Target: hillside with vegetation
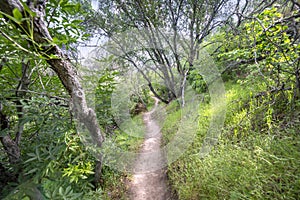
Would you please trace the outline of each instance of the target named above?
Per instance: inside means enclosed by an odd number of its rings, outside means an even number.
[[[254,0],[173,0],[131,0],[127,1],[111,0],[52,0],[44,1],[2,0],[0,9],[0,199],[155,199],[195,200],[200,199],[284,199],[295,200],[300,198],[300,7],[299,1],[289,0],[258,1]]]

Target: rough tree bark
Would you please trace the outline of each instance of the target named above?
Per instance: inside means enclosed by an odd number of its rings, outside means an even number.
[[[67,57],[57,45],[49,45],[52,40],[51,36],[44,20],[45,10],[45,1],[28,1],[27,4],[31,10],[31,11],[36,13],[35,17],[30,17],[33,27],[28,27],[26,23],[20,24],[15,24],[21,30],[25,30],[30,33],[29,28],[33,28],[34,41],[38,44],[42,44],[43,48],[39,50],[41,54],[46,55],[51,55],[52,58],[47,59],[47,61],[58,76],[65,88],[71,96],[72,108],[76,115],[80,123],[83,123],[89,131],[95,144],[99,147],[102,145],[104,138],[101,133],[100,128],[98,124],[96,119],[96,115],[93,109],[89,108],[86,102],[85,94],[83,89],[80,83],[78,75],[76,69],[72,65],[69,58]],[[8,15],[13,16],[13,11],[16,7],[25,17],[25,10],[23,5],[20,0],[2,0],[1,3],[0,10]],[[99,177],[99,168],[100,162],[96,165],[98,169],[96,173],[96,177]],[[26,16],[31,16],[28,12]],[[98,159],[101,160],[100,154]]]
[[[5,136],[1,136],[0,139],[6,152],[8,156],[9,160],[10,163],[14,164],[18,163],[18,162],[20,158],[20,151],[19,147],[15,141],[9,136],[11,135],[7,135]],[[0,130],[2,131],[9,128],[9,121],[6,115],[2,112],[3,108],[1,101],[0,104]]]

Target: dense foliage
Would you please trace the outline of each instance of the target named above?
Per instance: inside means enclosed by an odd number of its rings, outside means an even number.
[[[119,126],[124,118],[118,112],[121,107],[112,107],[112,99],[116,91],[128,97],[128,102],[120,102],[128,107],[128,113],[137,127],[143,127],[144,123],[140,114],[153,106],[153,95],[166,104],[167,115],[162,128],[164,143],[169,143],[179,128],[182,115],[180,106],[185,96],[184,90],[190,85],[197,95],[201,93],[202,103],[199,112],[197,135],[191,146],[168,169],[169,180],[174,192],[181,199],[297,199],[300,195],[300,136],[300,55],[300,4],[296,1],[226,1],[222,0],[204,1],[193,0],[123,1],[86,1],[78,0],[16,1],[4,0],[0,12],[0,199],[126,199],[128,190],[126,183],[130,178],[130,174],[101,165],[101,159],[94,157],[81,140],[82,134],[78,129],[77,113],[71,112],[79,105],[74,105],[74,93],[66,83],[76,76],[83,83],[80,98],[86,95],[89,112],[95,110],[99,127],[104,137],[112,139],[122,150],[137,152],[143,139],[129,135]],[[226,86],[227,117],[218,142],[207,157],[200,158],[198,154],[208,129],[213,110],[210,105],[208,85],[199,70],[194,66],[202,50],[206,51],[218,67]],[[94,42],[99,37],[102,43],[95,48],[89,59],[81,62],[79,48]],[[39,27],[35,24],[37,20],[41,16],[50,35],[48,38],[39,38]],[[65,61],[76,70],[72,74],[59,70],[63,66],[53,67],[57,61]],[[10,14],[5,10],[16,2],[25,9],[14,8]],[[54,48],[62,50],[61,54],[55,53]],[[37,11],[32,12],[33,3]],[[136,50],[135,44],[142,47]],[[169,30],[165,35],[162,30]],[[138,33],[135,39],[132,34]]]
[[[286,20],[287,16],[277,7],[271,7],[244,22],[237,31],[222,31],[211,37],[207,43],[211,41],[225,41],[223,45],[216,51],[216,61],[224,71],[224,80],[226,80],[227,114],[225,125],[218,143],[208,157],[202,160],[198,154],[206,134],[212,114],[212,109],[206,100],[200,111],[199,128],[196,139],[188,152],[182,155],[180,159],[169,167],[169,177],[180,199],[297,199],[300,193],[299,183],[300,177],[299,144],[299,75],[299,33],[291,31],[293,22]],[[180,110],[170,109],[168,118],[164,127],[165,141],[168,142],[178,127],[180,120]],[[299,10],[294,10],[292,15],[299,15]],[[299,28],[299,18],[294,21]],[[225,36],[231,39],[225,40]],[[230,63],[227,67],[224,63]],[[210,51],[215,51],[214,47]]]

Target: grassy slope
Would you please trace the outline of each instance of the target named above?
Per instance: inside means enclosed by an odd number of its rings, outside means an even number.
[[[228,102],[227,113],[224,129],[218,143],[210,154],[204,159],[200,159],[197,153],[201,146],[208,127],[210,115],[210,106],[207,104],[202,107],[197,136],[189,150],[176,161],[169,166],[169,177],[172,185],[181,200],[185,199],[189,200],[198,199],[297,199],[300,195],[300,137],[299,133],[300,127],[298,119],[300,114],[296,112],[297,108],[289,109],[281,106],[278,110],[275,105],[266,104],[267,101],[261,99],[261,103],[257,103],[257,99],[251,100],[250,96],[257,93],[261,88],[257,86],[246,87],[231,83],[226,83],[226,93]],[[169,142],[176,131],[180,120],[180,110],[174,109],[177,103],[173,103],[168,106],[168,116],[163,127],[163,131],[165,143]],[[282,117],[285,113],[290,115]],[[281,116],[280,121],[277,116]]]

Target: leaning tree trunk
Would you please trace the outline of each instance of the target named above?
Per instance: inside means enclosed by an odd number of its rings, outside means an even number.
[[[78,78],[77,72],[72,65],[69,58],[65,55],[64,55],[62,51],[57,45],[51,44],[52,40],[48,29],[44,20],[45,7],[45,1],[28,1],[28,4],[31,11],[36,13],[35,17],[31,16],[29,20],[33,27],[29,27],[25,21],[23,24],[16,24],[23,33],[32,31],[27,29],[33,28],[34,42],[43,45],[43,48],[38,48],[41,54],[46,55],[44,54],[51,55],[47,61],[58,76],[63,85],[70,95],[72,100],[73,110],[79,120],[79,122],[84,124],[89,131],[96,145],[100,147],[104,139],[101,133],[100,128],[98,124],[96,119],[96,115],[93,109],[89,108],[87,105],[84,91],[79,81],[79,76]],[[24,16],[30,16],[30,13],[24,13],[26,12],[20,0],[1,0],[0,10],[8,15],[13,16],[13,10],[17,8]],[[96,177],[99,177],[99,174],[96,174]],[[98,169],[96,173],[100,173]],[[99,163],[98,168],[99,170]]]
[[[9,161],[12,164],[17,164],[20,158],[20,150],[18,144],[9,136],[11,135],[7,135],[5,136],[1,136],[0,138],[1,142],[3,145],[4,149],[8,155]],[[7,117],[3,112],[3,107],[1,101],[0,104],[0,131],[2,131],[9,128],[9,121]]]

